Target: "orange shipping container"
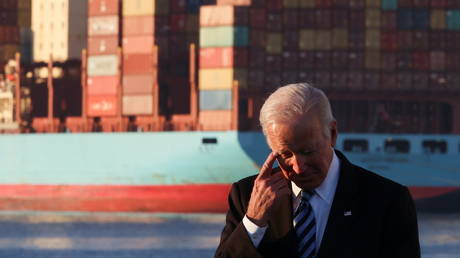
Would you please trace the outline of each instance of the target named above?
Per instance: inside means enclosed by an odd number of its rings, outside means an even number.
[[[331,31],[327,30],[319,30],[316,32],[315,43],[315,48],[319,50],[327,50],[331,49],[332,38],[332,34]]]
[[[142,95],[140,96],[123,96],[123,115],[148,115],[153,113],[152,106],[153,108],[153,97],[150,95]]]
[[[111,16],[105,16],[89,17],[88,22],[88,35],[90,36],[105,35],[118,35],[119,31],[119,17],[115,15]]]
[[[218,26],[241,25],[248,25],[248,9],[246,8],[236,7],[228,5],[223,5],[219,6],[205,6],[201,7],[200,12],[200,26]]]
[[[117,15],[119,12],[120,1],[118,0],[89,0],[89,8],[88,12],[89,16],[94,16],[113,15]]]
[[[149,54],[153,52],[154,41],[154,37],[155,36],[152,35],[148,36],[135,36],[127,37],[123,38],[123,53],[126,54]]]
[[[131,36],[152,35],[155,31],[155,20],[153,16],[126,16],[124,17],[123,18],[123,32],[124,36]]]
[[[102,95],[116,95],[118,86],[119,80],[118,76],[99,76],[95,77],[89,77],[87,81],[87,92],[89,96]]]
[[[123,78],[123,95],[136,95],[151,94],[152,92],[154,81],[154,76],[151,74],[142,74],[138,75],[124,75]]]
[[[123,56],[123,73],[126,74],[136,74],[153,73],[156,65],[156,61],[157,59],[153,57],[153,54],[126,54],[124,55]]]
[[[117,99],[118,99],[116,95],[107,95],[103,96],[88,96],[87,99],[87,110],[88,116],[115,116],[117,113]]]
[[[250,6],[253,0],[217,0],[216,3],[218,5],[225,5],[242,6]]]
[[[431,12],[430,22],[431,24],[431,28],[434,29],[445,29],[446,27],[446,13],[444,10],[440,9],[433,9]]]
[[[221,68],[242,67],[246,67],[248,62],[248,52],[246,48],[221,47],[223,48],[200,48],[200,68]]]
[[[88,40],[88,54],[91,55],[100,55],[117,54],[117,50],[119,46],[118,36],[98,36],[96,37],[89,37]]]

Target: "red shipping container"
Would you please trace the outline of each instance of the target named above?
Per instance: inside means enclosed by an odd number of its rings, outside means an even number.
[[[171,15],[171,30],[173,33],[176,32],[181,32],[185,31],[187,19],[185,14],[173,14],[175,15]]]
[[[428,32],[424,31],[416,31],[414,34],[414,44],[413,48],[420,50],[424,50],[428,49]]]
[[[397,18],[396,11],[382,11],[381,14],[381,25],[382,29],[387,30],[393,30],[397,29]]]
[[[364,66],[364,56],[363,52],[359,51],[349,51],[348,57],[349,63],[349,67],[352,69],[362,69]]]
[[[113,54],[117,54],[117,53],[119,46],[119,42],[118,37],[114,36],[100,36],[96,37],[88,37],[88,54],[91,55],[102,55]]]
[[[250,46],[253,47],[258,47],[265,48],[266,46],[266,35],[265,31],[261,30],[250,30]]]
[[[430,31],[429,34],[429,45],[430,49],[437,49],[441,50],[442,49],[446,49],[446,32],[442,31]],[[450,31],[449,34],[451,33]]]
[[[186,12],[186,0],[173,0],[169,2],[171,3],[171,9],[173,13],[177,13],[182,14]]]
[[[155,31],[155,24],[154,26],[155,21],[153,17],[151,16],[124,16],[123,19],[123,36],[141,36],[152,35]]]
[[[282,30],[282,15],[280,14],[269,13],[267,16],[267,30],[271,32],[278,32]]]
[[[423,8],[429,7],[430,3],[430,0],[413,0],[414,7]]]
[[[87,80],[87,92],[89,96],[106,95],[116,95],[118,91],[117,90],[119,83],[119,77],[117,76],[99,76],[95,77],[89,77]]]
[[[265,9],[259,8],[257,9],[251,9],[250,12],[250,18],[251,32],[252,30],[253,29],[261,29],[265,28],[266,24],[266,14]]]
[[[424,71],[428,70],[430,67],[430,58],[427,52],[418,51],[413,53],[413,65],[412,67],[417,70]]]
[[[313,51],[300,51],[298,61],[299,59],[299,68],[302,70],[309,70],[314,69],[315,65],[315,55]]]
[[[283,33],[283,48],[286,50],[297,50],[299,47],[299,31],[297,30],[285,30]]]
[[[309,29],[315,29],[316,27],[316,19],[315,12],[314,10],[306,9],[302,9],[302,13],[299,17],[299,26],[300,28]]]
[[[20,42],[20,38],[19,27],[13,26],[0,26],[0,42],[3,43],[17,44]]]
[[[123,53],[126,54],[148,54],[152,53],[154,44],[154,37],[155,36],[152,35],[148,36],[136,36],[124,37],[123,40]]]
[[[150,94],[152,93],[155,77],[154,75],[150,74],[139,74],[135,75],[124,75],[123,78],[123,95],[135,95]]]
[[[414,7],[414,0],[398,0],[398,7],[400,7],[409,8]]]
[[[333,12],[333,27],[336,28],[348,28],[349,22],[349,14],[347,10],[345,9],[334,9]]]
[[[123,74],[139,74],[152,73],[155,71],[156,63],[157,59],[153,57],[153,54],[124,54],[123,57]]]
[[[334,1],[330,0],[315,0],[315,7],[320,8],[328,8],[332,6],[332,2]]]
[[[266,71],[272,71],[276,72],[281,71],[281,65],[282,61],[281,55],[266,55],[265,61],[265,65]]]
[[[298,18],[299,14],[298,9],[292,9],[288,8],[283,10],[283,25],[284,29],[297,29],[298,27]]]
[[[359,28],[360,28],[364,29],[365,25],[365,12],[362,10],[351,10],[350,13],[349,17],[350,19],[350,27],[354,29]]]
[[[283,9],[283,1],[285,0],[269,0],[271,1],[266,1],[266,6],[267,10],[272,11],[278,11]]]
[[[200,68],[217,68],[248,67],[248,52],[246,48],[223,47],[219,48],[200,48]]]
[[[436,8],[443,8],[447,7],[447,0],[430,0],[430,3],[431,7]]]
[[[253,68],[263,68],[265,65],[265,50],[261,48],[250,48],[249,55],[249,66]]]
[[[332,65],[332,59],[331,52],[329,51],[316,51],[315,54],[315,67],[319,69],[329,69]]]
[[[391,71],[395,70],[396,68],[396,62],[397,58],[395,53],[393,52],[382,52],[381,57],[381,66],[382,70]]]
[[[332,28],[332,13],[330,9],[315,9],[315,11],[316,21],[315,21],[317,29],[328,29]],[[320,0],[322,1],[324,0]]]
[[[460,2],[457,0],[447,0],[447,8],[460,8]]]
[[[282,63],[284,70],[294,70],[298,68],[298,56],[297,51],[284,51],[282,54]]]
[[[350,0],[350,8],[355,9],[361,9],[365,7],[365,1],[367,0]]]
[[[446,55],[444,51],[431,51],[430,54],[430,65],[432,70],[434,70],[441,71],[445,69],[446,57]]]
[[[346,51],[334,51],[333,54],[333,58],[332,67],[336,69],[344,69],[348,67],[348,52]]]
[[[381,32],[381,48],[386,51],[393,51],[397,49],[397,35],[396,33],[392,31],[393,32]]]
[[[398,31],[398,47],[401,49],[412,49],[413,45],[413,32],[409,31]]]
[[[347,7],[349,6],[349,2],[351,1],[348,0],[334,0],[333,3],[334,6],[337,7]]]
[[[118,15],[120,10],[120,1],[118,0],[89,0],[89,4],[88,13],[89,16],[94,16],[113,15]]]
[[[115,95],[107,95],[103,96],[88,96],[87,99],[87,112],[88,116],[92,117],[99,116],[113,116],[117,115],[118,107],[117,102],[118,104],[118,97]]]

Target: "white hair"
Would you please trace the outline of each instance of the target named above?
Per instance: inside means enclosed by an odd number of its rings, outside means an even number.
[[[283,86],[279,88],[269,96],[263,105],[260,112],[260,122],[264,134],[267,135],[267,128],[276,123],[283,123],[297,120],[314,108],[315,114],[320,118],[324,128],[325,135],[329,138],[330,136],[330,123],[336,120],[335,119],[332,114],[330,104],[328,99],[322,90],[316,88],[307,83],[297,83]]]

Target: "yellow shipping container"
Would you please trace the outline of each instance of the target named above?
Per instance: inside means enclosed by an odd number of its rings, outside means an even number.
[[[279,33],[268,33],[267,36],[267,42],[266,49],[267,53],[272,54],[280,54],[282,51],[282,35]]]
[[[313,30],[300,30],[299,41],[299,46],[300,50],[314,50],[315,48],[315,38],[316,32]]]
[[[381,56],[379,51],[369,50],[371,51],[366,51],[365,56],[365,67],[368,69],[379,69],[380,67],[380,62]]]
[[[19,52],[20,46],[16,44],[1,44],[0,47],[0,62],[4,62],[10,59],[14,59],[15,57],[15,53]]]
[[[379,8],[381,5],[381,0],[366,0],[366,6],[369,7],[374,7]]]
[[[348,31],[345,29],[335,29],[333,30],[332,41],[332,48],[344,49],[348,48]]]
[[[221,68],[223,69],[200,69],[199,74],[199,90],[217,90],[232,89],[234,81],[238,81],[240,88],[247,88],[247,76],[248,74],[246,69]]]
[[[365,45],[367,49],[380,49],[380,30],[376,29],[368,29],[370,30],[366,30],[366,38]]]
[[[315,0],[300,0],[299,2],[299,6],[303,8],[311,8],[315,7]]]
[[[31,17],[32,17],[31,13],[31,9],[19,9],[18,12],[18,26],[21,27],[26,27],[30,28],[31,26]]]
[[[284,0],[284,7],[289,8],[297,8],[299,5],[299,1],[302,2],[306,0]]]
[[[123,16],[139,16],[159,14],[169,14],[169,0],[123,0]]]
[[[381,22],[381,14],[380,9],[372,8],[368,8],[366,11],[366,27],[371,28],[380,28]]]
[[[434,29],[445,29],[446,27],[446,13],[444,10],[438,9],[433,9],[431,12],[431,20],[430,18],[431,28]]]
[[[322,50],[327,50],[331,49],[332,38],[332,34],[330,30],[319,30],[316,32],[315,43],[315,49]]]

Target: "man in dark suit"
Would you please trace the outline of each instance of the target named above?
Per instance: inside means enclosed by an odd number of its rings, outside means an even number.
[[[258,175],[243,179],[233,184],[229,197],[229,210],[219,246],[216,252],[216,257],[366,257],[372,258],[383,257],[420,257],[417,220],[413,201],[407,188],[350,163],[342,153],[333,149],[337,138],[337,124],[331,113],[329,101],[322,91],[304,83],[284,86],[275,91],[267,100],[261,110],[260,121],[269,146],[272,150]],[[276,159],[280,167],[272,169]]]

